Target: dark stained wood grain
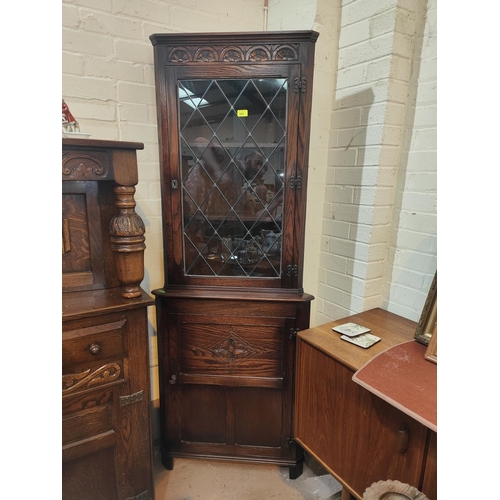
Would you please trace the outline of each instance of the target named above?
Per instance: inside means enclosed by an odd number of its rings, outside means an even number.
[[[144,276],[144,222],[135,212],[134,188],[138,181],[136,150],[143,149],[142,143],[124,143],[117,141],[105,141],[78,139],[62,139],[63,225],[66,229],[63,236],[63,292],[71,291],[106,288],[122,285],[124,298],[135,298],[141,295],[140,284]]]
[[[147,498],[154,500],[152,465],[152,441],[150,421],[149,349],[147,307],[155,303],[139,286],[144,273],[142,259],[144,237],[140,219],[134,211],[133,195],[137,178],[136,149],[142,149],[143,144],[63,138],[62,184],[63,234],[62,356],[62,498],[68,500],[126,500],[147,492]],[[131,231],[126,228],[133,227],[140,230]],[[115,225],[110,233],[110,222]]]
[[[437,484],[438,480],[437,473],[437,433],[430,433],[426,459],[425,464],[423,481],[422,482],[421,491],[424,492],[429,499],[437,499]]]
[[[303,292],[303,269],[288,273],[287,269],[297,265],[302,268],[304,252],[306,196],[314,47],[318,34],[312,30],[299,32],[153,34],[150,38],[154,48],[154,56],[162,203],[165,287],[151,292],[156,296],[161,405],[162,461],[167,468],[173,467],[173,457],[198,457],[272,463],[290,466],[291,478],[300,474],[303,457],[302,448],[291,444],[292,433],[296,335],[298,331],[308,327],[312,296]],[[199,269],[209,269],[203,262],[192,274],[186,274],[184,258],[188,261],[193,245],[183,248],[183,205],[181,179],[187,167],[182,160],[177,83],[182,80],[231,79],[235,80],[260,78],[287,79],[286,120],[281,262],[276,258],[265,262],[260,276],[203,276]],[[257,222],[256,217],[246,212],[237,215],[248,227]],[[211,264],[220,268],[224,263],[216,255]],[[301,176],[301,185],[291,182]],[[271,265],[282,270],[276,274]],[[267,272],[275,277],[264,277]]]

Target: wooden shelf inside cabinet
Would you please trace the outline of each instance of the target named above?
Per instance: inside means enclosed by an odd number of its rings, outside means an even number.
[[[290,477],[301,475],[303,451],[292,442],[293,403],[296,332],[308,328],[311,297],[302,290],[308,155],[314,52],[318,32],[310,31],[293,32],[211,33],[155,34],[150,37],[154,50],[160,158],[165,269],[165,287],[154,291],[157,313],[161,419],[161,450],[164,466],[171,469],[175,457],[196,457],[279,464],[290,468]]]

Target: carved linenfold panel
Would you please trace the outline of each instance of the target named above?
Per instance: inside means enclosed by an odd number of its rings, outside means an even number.
[[[215,46],[193,47],[189,46],[177,47],[172,47],[168,56],[168,61],[174,63],[185,63],[196,62],[205,63],[218,62],[239,63],[237,62],[295,61],[299,60],[298,44],[275,44],[277,45],[269,44],[265,45],[250,45],[237,47],[227,46]]]
[[[118,379],[122,373],[122,367],[117,363],[109,363],[94,370],[90,369],[80,373],[68,374],[62,376],[62,391],[63,395],[80,389],[89,388],[100,385],[109,383]]]
[[[99,157],[96,155],[92,155],[85,153],[65,153],[62,158],[62,172],[63,178],[74,180],[96,180],[106,178],[108,174],[108,168],[104,157]]]

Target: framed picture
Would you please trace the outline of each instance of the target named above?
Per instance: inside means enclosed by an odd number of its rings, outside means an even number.
[[[437,323],[436,321],[435,329],[430,340],[425,353],[424,355],[425,359],[437,364]]]
[[[415,340],[428,346],[425,357],[431,361],[437,362],[437,272],[436,272],[420,317],[419,323],[414,336]]]

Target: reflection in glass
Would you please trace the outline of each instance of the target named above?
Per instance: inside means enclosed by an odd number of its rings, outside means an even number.
[[[284,189],[287,83],[286,79],[266,78],[251,80],[226,79],[222,80],[179,80],[179,111],[183,210],[184,270],[187,275],[281,277],[282,212]]]

